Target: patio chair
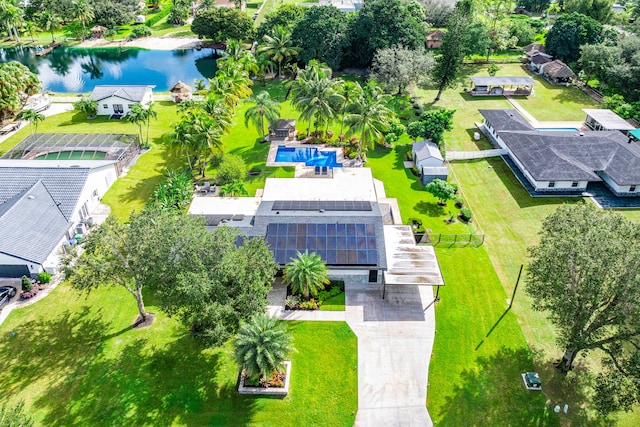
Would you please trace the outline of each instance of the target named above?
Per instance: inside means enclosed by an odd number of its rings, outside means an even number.
[[[208,193],[211,187],[210,182],[204,182],[202,186],[199,189],[200,192],[205,194]]]
[[[328,167],[323,165],[321,174],[324,175],[328,175]]]
[[[320,166],[315,166],[314,171],[314,175],[320,175]]]

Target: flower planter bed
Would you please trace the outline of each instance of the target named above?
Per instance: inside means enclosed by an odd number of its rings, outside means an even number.
[[[255,395],[285,396],[288,394],[290,385],[291,371],[291,361],[286,361],[282,363],[285,367],[285,376],[284,383],[283,387],[265,387],[245,386],[244,384],[246,377],[242,374],[239,382],[238,391],[240,394]]]

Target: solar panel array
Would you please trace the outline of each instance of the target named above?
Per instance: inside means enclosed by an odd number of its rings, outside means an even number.
[[[373,266],[378,264],[378,255],[375,228],[373,224],[318,224],[296,223],[291,224],[273,223],[267,226],[266,240],[273,252],[276,262],[282,265],[289,263],[296,256],[297,252],[317,252],[328,265],[352,265]]]
[[[330,211],[372,211],[371,201],[340,201],[292,200],[278,200],[273,203],[272,210],[277,211],[287,211],[291,210],[308,211],[317,211],[321,210]]]

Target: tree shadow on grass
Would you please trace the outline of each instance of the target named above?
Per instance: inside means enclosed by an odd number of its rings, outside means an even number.
[[[524,386],[521,374],[532,370],[531,354],[528,349],[515,349],[503,348],[491,356],[478,357],[475,367],[462,372],[458,383],[454,388],[454,394],[448,397],[436,417],[441,419],[437,425],[448,426],[470,426],[474,425],[497,426],[553,426],[561,424],[546,401],[545,395],[540,392],[527,390]]]
[[[414,206],[414,210],[423,215],[426,215],[432,217],[438,217],[436,218],[442,217],[445,213],[444,207],[439,205],[435,203],[424,201],[418,201]]]
[[[254,409],[255,399],[236,394],[236,366],[222,366],[227,362],[220,352],[204,351],[190,336],[184,336],[162,347],[150,346],[145,339],[137,339],[123,346],[114,359],[96,354],[90,363],[50,387],[34,404],[39,407],[45,407],[47,412],[42,424],[52,426],[79,425],[169,425],[175,422],[191,425],[248,425]],[[60,400],[50,398],[53,396],[64,397],[66,404],[61,404]]]

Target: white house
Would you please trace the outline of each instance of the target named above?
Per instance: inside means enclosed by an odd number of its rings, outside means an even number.
[[[537,193],[551,193],[580,194],[585,191],[591,182],[604,182],[615,196],[640,196],[640,146],[622,133],[618,131],[543,131],[535,129],[515,110],[479,110],[485,119],[482,128],[486,135],[502,148],[507,150],[509,158]]]
[[[137,103],[147,107],[153,100],[153,96],[152,89],[156,86],[150,85],[142,86],[124,85],[126,86],[106,85],[99,85],[94,88],[91,94],[90,98],[98,103],[97,115],[108,115],[114,118],[121,118],[126,115],[132,106]]]
[[[94,222],[93,214],[101,199],[129,163],[133,160],[139,151],[136,135],[62,134],[36,134],[26,139],[0,158],[0,277],[19,277],[23,275],[33,276],[44,270],[54,272],[58,266],[59,258],[65,247],[79,235],[83,235]],[[98,158],[101,160],[85,160],[88,158]]]
[[[415,143],[412,146],[412,157],[414,164],[420,173],[421,181],[424,186],[435,179],[447,180],[448,172],[447,168],[444,164],[444,159],[437,145],[430,141],[423,140]]]

